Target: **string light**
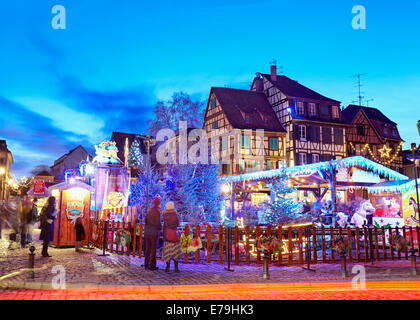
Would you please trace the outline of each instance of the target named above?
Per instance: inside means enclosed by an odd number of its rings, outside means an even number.
[[[392,157],[389,155],[389,151],[391,151],[391,148],[390,148],[385,145],[380,149],[377,150],[382,153],[380,154],[382,155],[380,156],[385,157],[390,159],[388,160],[383,161],[377,158],[371,149],[370,145],[367,142],[359,152],[359,154],[365,152],[363,151],[367,150],[372,158],[377,162],[386,165],[390,165],[396,158],[399,155],[401,146],[402,146],[403,142],[400,142],[400,143]],[[356,148],[352,142],[349,143],[352,149],[357,152]],[[385,153],[385,149],[387,150]]]

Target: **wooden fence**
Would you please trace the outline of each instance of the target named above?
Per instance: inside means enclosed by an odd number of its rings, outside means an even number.
[[[363,262],[409,259],[409,249],[413,246],[417,248],[420,241],[420,227],[384,228],[371,227],[355,228],[344,228],[286,227],[259,227],[246,227],[242,228],[234,227],[231,231],[231,262],[237,265],[241,264],[262,263],[262,254],[256,250],[256,241],[261,234],[270,234],[277,237],[284,242],[284,248],[281,253],[270,255],[270,263],[277,265],[307,264],[309,259],[311,264],[324,263],[339,263],[339,258],[337,254],[332,248],[334,238],[341,235],[348,237],[352,249],[347,253],[347,261],[352,262]],[[144,227],[142,223],[137,225],[135,219],[128,219],[121,222],[107,221],[97,218],[106,215],[94,213],[91,218],[87,229],[91,233],[87,236],[89,244],[103,250],[105,245],[105,250],[111,253],[141,258],[144,246],[143,231]],[[187,262],[197,263],[226,262],[227,228],[222,226],[186,226],[178,230],[196,239],[200,238],[203,247],[195,252],[184,253],[183,260]],[[408,241],[409,245],[405,250],[399,251],[395,249],[394,234],[400,234]],[[115,235],[123,231],[131,234],[131,242],[127,245],[123,246],[115,242]]]

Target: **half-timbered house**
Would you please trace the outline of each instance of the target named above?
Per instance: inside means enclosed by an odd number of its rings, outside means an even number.
[[[353,105],[349,105],[343,111],[343,115],[347,122],[353,125],[347,131],[346,137],[347,143],[347,151],[350,156],[357,155],[361,155],[397,171],[402,172],[403,168],[402,149],[403,140],[401,138],[398,131],[397,124],[384,115],[381,111],[375,108]]]
[[[222,174],[226,175],[242,173],[246,171],[257,171],[277,168],[280,161],[285,161],[285,146],[286,132],[276,116],[264,93],[245,90],[217,87],[211,87],[204,119],[203,128],[207,131],[212,154],[217,156],[222,163]]]
[[[324,96],[283,75],[277,75],[276,66],[271,66],[271,73],[267,74],[257,73],[252,84],[251,91],[264,93],[283,127],[287,131],[286,148],[286,155],[289,166],[313,163],[346,157],[346,131],[349,126],[344,119],[340,107],[340,101],[335,100]]]

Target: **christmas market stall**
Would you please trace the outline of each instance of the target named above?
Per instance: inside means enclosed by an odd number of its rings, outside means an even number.
[[[93,205],[94,209],[102,213],[107,212],[108,217],[98,217],[101,218],[108,218],[109,220],[122,221],[124,217],[124,211],[127,207],[130,185],[130,174],[126,164],[123,164],[117,155],[118,150],[114,141],[104,141],[98,145],[95,145],[96,155],[91,163],[82,163],[80,167],[80,172],[87,182],[94,187],[94,192]],[[127,152],[128,146],[124,152]]]
[[[56,207],[57,213],[54,228],[54,239],[51,244],[57,247],[75,246],[75,222],[77,218],[81,218],[87,234],[88,234],[89,216],[90,212],[91,196],[94,190],[92,187],[80,181],[71,178],[69,181],[54,185],[48,188],[49,193],[56,198]],[[85,239],[81,244],[86,244],[88,239]]]
[[[303,201],[311,205],[310,211],[321,211],[332,218],[329,224],[335,225],[335,220],[338,220],[337,213],[340,209],[339,205],[349,204],[349,200],[356,198],[357,195],[365,200],[360,203],[361,206],[371,206],[368,200],[367,192],[364,193],[360,191],[378,183],[390,180],[406,180],[407,177],[380,164],[360,156],[353,156],[329,161],[263,171],[246,173],[239,175],[221,177],[222,181],[227,185],[230,190],[235,190],[237,194],[252,193],[256,192],[260,194],[265,190],[269,195],[272,202],[273,191],[271,189],[273,178],[278,178],[285,179],[285,173],[289,184],[297,187],[297,192],[295,193],[296,201]],[[355,212],[348,212],[342,216],[343,222],[347,223],[347,219]],[[325,196],[331,200],[326,200],[323,206],[329,208],[324,209],[321,204]],[[354,225],[359,226],[359,222],[353,220]],[[232,213],[237,205],[232,204]],[[230,197],[235,200],[235,194]],[[364,219],[360,221],[363,225]]]

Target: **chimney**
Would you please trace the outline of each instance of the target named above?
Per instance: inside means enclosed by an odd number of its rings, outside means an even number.
[[[277,76],[276,65],[272,65],[270,66],[271,72],[271,79],[272,81],[276,81],[277,80]]]
[[[261,76],[261,73],[257,72],[255,77],[254,80],[254,91],[261,92],[263,92],[264,85],[263,84],[263,80]]]

